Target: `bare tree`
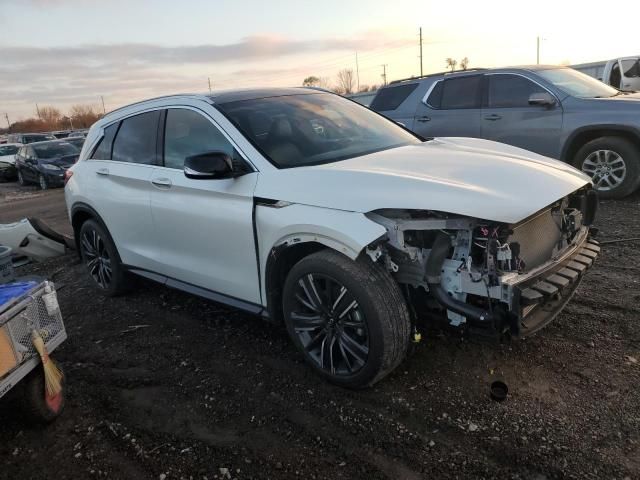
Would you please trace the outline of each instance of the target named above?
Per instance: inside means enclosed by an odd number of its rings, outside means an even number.
[[[49,128],[54,129],[60,128],[59,127],[62,119],[62,115],[59,109],[51,106],[44,106],[39,108],[39,115],[41,119]]]
[[[454,59],[450,57],[446,59],[446,64],[447,68],[451,68],[451,71],[454,71],[457,64],[457,61]]]
[[[338,83],[337,87],[340,92],[347,95],[353,93],[354,89],[355,83],[354,73],[352,69],[343,69],[338,72],[337,81]]]
[[[69,115],[71,118],[75,129],[76,128],[88,128],[99,119],[102,115],[98,112],[98,108],[92,105],[82,105],[73,105],[70,110]]]
[[[460,62],[460,66],[462,70],[467,70],[468,66],[470,61],[469,61],[468,57],[465,56]]]

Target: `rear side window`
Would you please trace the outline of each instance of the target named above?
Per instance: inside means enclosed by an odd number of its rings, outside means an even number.
[[[488,75],[489,85],[487,103],[490,108],[508,108],[529,107],[529,98],[532,94],[537,93],[546,92],[546,90],[530,80],[518,75],[498,74]]]
[[[426,102],[430,106],[436,108],[440,108],[441,104],[442,94],[444,81],[437,81],[429,95]]]
[[[113,141],[119,123],[116,123],[104,129],[104,136],[99,142],[91,158],[92,159],[110,160]]]
[[[232,145],[213,123],[197,112],[186,109],[169,109],[167,113],[165,130],[164,151],[164,167],[182,169],[186,157],[214,151],[223,151],[233,158],[235,152]]]
[[[160,115],[160,111],[154,111],[133,116],[123,120],[115,138],[112,151],[112,160],[129,163],[133,163],[153,165],[157,164],[156,145],[158,123]]]
[[[445,109],[467,109],[480,108],[481,98],[481,90],[482,78],[479,74],[475,76],[468,76],[446,79],[443,83],[442,96],[440,108]]]
[[[400,105],[417,87],[419,83],[415,83],[381,89],[372,102],[370,108],[375,111],[389,111],[397,109]]]

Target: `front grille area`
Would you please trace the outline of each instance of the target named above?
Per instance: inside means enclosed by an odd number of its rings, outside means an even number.
[[[520,257],[525,263],[525,271],[528,271],[546,262],[551,258],[562,241],[561,219],[552,215],[551,208],[538,214],[513,228],[513,233],[509,238],[509,242],[518,242],[520,245]]]

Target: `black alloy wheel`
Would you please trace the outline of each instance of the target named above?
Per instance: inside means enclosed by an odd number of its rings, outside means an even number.
[[[290,316],[293,329],[303,347],[317,367],[333,375],[351,375],[357,372],[366,364],[369,351],[369,333],[363,312],[354,296],[344,285],[329,276],[317,273],[308,273],[298,280],[295,295],[295,306]]]

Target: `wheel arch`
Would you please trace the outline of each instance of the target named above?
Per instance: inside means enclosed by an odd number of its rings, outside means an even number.
[[[561,156],[562,160],[574,166],[574,157],[582,146],[589,142],[598,138],[609,136],[621,137],[633,143],[640,152],[640,131],[631,127],[623,125],[618,125],[604,124],[602,125],[592,125],[576,129],[566,141]]]
[[[112,242],[113,239],[109,230],[99,214],[94,208],[87,204],[82,202],[78,202],[73,205],[71,209],[71,221],[76,248],[78,255],[81,255],[80,244],[80,230],[83,224],[88,220],[96,220],[111,238]],[[115,247],[117,252],[117,247],[113,241]]]

